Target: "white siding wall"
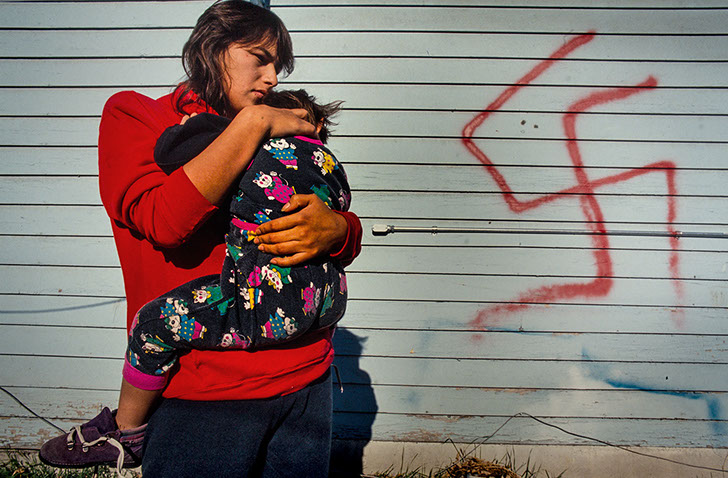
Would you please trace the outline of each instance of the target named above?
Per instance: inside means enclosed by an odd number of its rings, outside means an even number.
[[[353,207],[365,224],[364,253],[349,269],[350,306],[336,343],[346,394],[336,397],[336,437],[394,441],[471,442],[491,434],[511,415],[524,411],[576,432],[620,444],[677,447],[728,447],[728,255],[728,239],[704,237],[665,238],[667,232],[727,234],[728,223],[728,3],[716,1],[603,1],[469,1],[378,2],[378,8],[359,2],[274,0],[273,6],[292,32],[298,60],[295,72],[282,87],[305,87],[322,99],[347,101],[332,146],[345,163],[355,191]],[[182,77],[178,52],[207,1],[135,2],[0,3],[0,384],[32,408],[65,427],[94,415],[101,404],[115,403],[124,344],[124,307],[122,281],[108,223],[98,197],[95,147],[100,110],[106,98],[124,88],[159,97]],[[54,431],[0,392],[0,445],[35,448]],[[488,443],[567,444],[588,443],[525,418],[515,418]],[[501,233],[371,235],[373,225],[492,228]],[[471,150],[461,140],[464,127],[479,115],[485,120],[472,130]],[[546,60],[562,47],[563,59]],[[588,234],[600,230],[616,233],[606,236]]]

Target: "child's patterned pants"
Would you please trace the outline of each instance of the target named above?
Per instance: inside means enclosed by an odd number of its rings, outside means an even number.
[[[179,354],[190,349],[220,350],[261,348],[296,338],[306,332],[332,326],[343,316],[346,303],[346,280],[342,267],[332,261],[308,262],[304,265],[284,268],[270,264],[273,255],[259,252],[249,232],[258,226],[234,219],[226,239],[228,251],[221,274],[201,277],[178,287],[142,307],[137,314],[131,328],[123,375],[128,382],[138,388],[149,390],[160,390],[166,383],[166,373],[174,364]]]

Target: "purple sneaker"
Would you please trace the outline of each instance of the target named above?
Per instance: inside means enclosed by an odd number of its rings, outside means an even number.
[[[99,415],[83,425],[74,427],[69,433],[52,439],[43,444],[39,453],[41,461],[52,466],[66,468],[79,468],[100,465],[116,466],[117,469],[137,467],[141,464],[142,448],[146,426],[124,431],[119,430],[114,417],[115,413],[105,407]]]

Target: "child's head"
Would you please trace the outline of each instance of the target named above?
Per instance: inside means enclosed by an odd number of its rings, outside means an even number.
[[[331,132],[331,127],[335,124],[330,119],[340,111],[342,102],[337,101],[323,105],[316,103],[316,98],[310,95],[304,90],[299,90],[283,90],[279,91],[275,90],[268,93],[261,101],[263,104],[274,107],[290,109],[301,108],[307,110],[308,114],[307,120],[318,128],[320,128],[318,132],[319,138],[325,144]]]

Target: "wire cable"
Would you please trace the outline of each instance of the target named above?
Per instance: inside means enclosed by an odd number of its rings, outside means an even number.
[[[34,411],[26,405],[19,399],[13,394],[4,387],[0,386],[0,389],[8,395],[20,405],[28,411],[33,415],[58,430],[62,433],[67,433],[67,431],[59,427],[45,418],[41,416]]]
[[[525,412],[518,412],[510,417],[491,434],[483,439],[479,444],[483,444],[489,440],[502,430],[513,418],[524,417],[529,418],[545,426],[553,428],[571,436],[596,442],[606,446],[615,448],[637,455],[671,463],[696,469],[726,473],[728,469],[722,468],[722,469],[700,465],[691,464],[668,458],[637,451],[622,445],[618,445],[596,438],[572,432],[561,427],[547,422],[541,419],[535,417]]]

